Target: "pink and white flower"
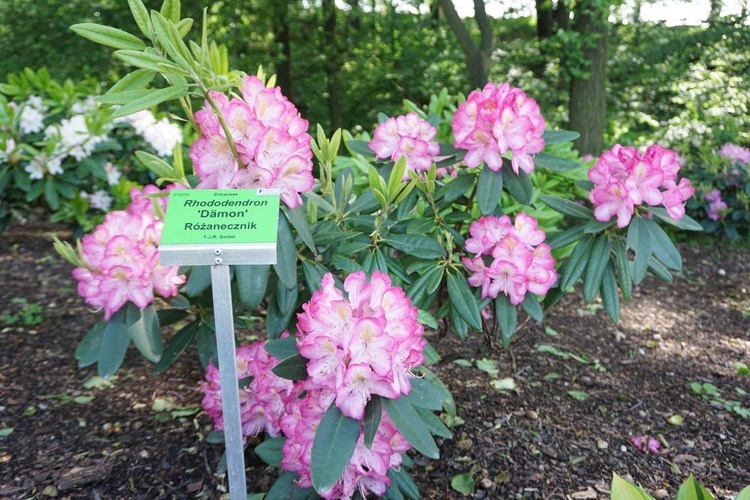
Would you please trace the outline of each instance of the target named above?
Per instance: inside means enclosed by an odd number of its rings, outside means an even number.
[[[730,143],[725,143],[722,147],[720,151],[720,155],[727,158],[731,161],[744,164],[750,163],[750,149],[746,148]]]
[[[520,169],[530,174],[534,168],[533,155],[542,151],[545,143],[542,137],[545,127],[545,122],[540,113],[539,107],[534,99],[528,97],[521,89],[512,87],[507,83],[498,86],[490,82],[481,91],[473,91],[464,103],[460,104],[454,116],[452,124],[456,148],[468,150],[463,161],[470,167],[478,167],[483,161],[492,171],[499,171],[502,166],[502,155],[512,152],[512,168],[517,174]]]
[[[589,195],[589,199],[595,206],[594,214],[597,221],[608,222],[613,216],[617,216],[617,226],[621,228],[629,224],[637,206],[646,205],[654,206],[663,205],[670,216],[677,220],[685,215],[685,203],[694,192],[687,178],[677,179],[680,169],[679,159],[674,151],[655,145],[648,147],[642,156],[636,148],[617,145],[603,154],[589,171],[588,176],[594,186]]]
[[[471,224],[469,231],[470,236],[465,243],[466,252],[475,256],[462,258],[462,262],[472,274],[468,279],[469,285],[481,288],[481,297],[497,298],[502,293],[508,296],[511,304],[518,305],[523,301],[527,292],[543,296],[556,281],[555,263],[550,253],[550,247],[542,242],[546,239],[545,233],[538,229],[538,221],[522,212],[516,216],[514,223],[508,216],[497,217],[493,216],[483,217]]]
[[[407,169],[402,180],[409,180],[408,171],[428,171],[439,154],[439,144],[433,140],[437,134],[437,129],[426,120],[422,119],[416,112],[411,112],[406,115],[389,118],[384,122],[378,125],[374,131],[373,138],[368,144],[369,148],[375,152],[377,160],[387,158],[394,162],[404,156]]]

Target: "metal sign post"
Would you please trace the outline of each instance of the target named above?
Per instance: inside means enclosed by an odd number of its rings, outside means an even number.
[[[231,286],[230,265],[260,265],[276,263],[276,242],[279,206],[279,190],[253,190],[175,190],[170,193],[170,200],[159,249],[159,261],[165,265],[211,266],[211,274],[221,393],[230,498],[234,500],[245,500],[247,496],[238,384]]]

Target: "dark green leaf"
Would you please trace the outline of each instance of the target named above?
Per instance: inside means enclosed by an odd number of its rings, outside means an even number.
[[[443,406],[443,396],[442,391],[424,379],[414,377],[411,381],[411,391],[408,396],[400,396],[407,398],[413,406],[433,410],[440,410]]]
[[[538,299],[533,293],[527,292],[524,300],[521,305],[524,310],[531,318],[540,323],[543,319],[543,309]]]
[[[457,274],[447,273],[447,288],[449,297],[453,308],[467,324],[477,330],[481,330],[482,326],[480,311],[476,300],[469,287],[466,277],[462,274]]]
[[[620,309],[618,289],[613,266],[609,261],[603,275],[600,290],[605,310],[613,322],[619,322]]]
[[[145,358],[154,363],[160,360],[162,353],[161,333],[156,312],[153,305],[141,310],[131,302],[126,305],[125,323],[129,336],[137,348]]]
[[[257,456],[267,464],[279,468],[281,467],[281,460],[283,457],[282,448],[286,440],[285,436],[284,437],[272,438],[267,439],[255,447],[254,451]]]
[[[703,227],[698,223],[687,215],[683,216],[680,220],[676,220],[671,217],[663,207],[649,207],[649,211],[662,220],[680,229],[692,231],[702,231]]]
[[[585,302],[589,303],[593,301],[600,287],[604,270],[610,260],[610,246],[608,237],[604,234],[596,238],[588,258],[588,262],[586,266],[583,289]]]
[[[53,179],[47,179],[44,184],[44,188],[45,198],[49,207],[55,212],[59,207],[60,202],[58,193],[56,188],[56,184]]]
[[[238,289],[239,298],[246,307],[252,311],[258,307],[265,296],[267,287],[270,269],[270,265],[241,265],[235,267],[235,277]]]
[[[475,180],[475,175],[464,173],[451,180],[438,189],[435,196],[437,200],[444,198],[445,203],[449,204],[461,197],[473,184]]]
[[[164,102],[188,95],[188,87],[185,85],[178,85],[160,89],[152,90],[149,94],[122,106],[113,112],[112,118],[117,118],[124,117],[139,111],[150,108]]]
[[[424,259],[435,259],[444,257],[445,251],[438,242],[428,236],[412,234],[389,234],[383,239],[386,243],[395,249],[410,255]]]
[[[411,299],[412,304],[420,308],[428,305],[423,302],[435,291],[439,285],[442,279],[444,272],[444,267],[435,266],[423,274],[416,280],[412,284],[407,287],[406,292],[407,296]]]
[[[439,451],[431,435],[427,426],[419,416],[415,409],[409,401],[402,397],[396,400],[390,399],[383,399],[383,404],[388,415],[398,430],[411,445],[418,451],[427,457],[435,459],[439,458]]]
[[[652,256],[647,260],[648,266],[648,270],[655,276],[659,279],[666,282],[672,282],[673,278],[671,274],[667,268],[658,260]]]
[[[214,366],[218,366],[219,362],[217,354],[217,344],[215,332],[213,325],[213,318],[207,318],[208,322],[204,321],[200,323],[196,335],[196,345],[199,359],[205,371],[210,361]]]
[[[600,233],[604,231],[610,227],[615,219],[613,218],[609,221],[603,222],[596,220],[591,220],[587,222],[584,226],[584,234],[593,234]]]
[[[505,349],[509,348],[517,323],[517,307],[511,304],[508,296],[501,293],[495,300],[495,316],[500,328],[502,344]]]
[[[199,325],[199,320],[194,320],[183,327],[174,335],[166,345],[159,360],[154,367],[153,372],[155,376],[162,373],[173,364],[192,342],[196,335]]]
[[[563,143],[568,142],[572,142],[579,138],[580,134],[576,131],[556,130],[547,130],[543,133],[542,137],[547,145]]]
[[[583,274],[589,257],[589,250],[593,241],[591,237],[583,237],[576,245],[568,258],[560,269],[559,289],[563,291],[574,285]]]
[[[304,488],[298,488],[297,485],[300,477],[296,474],[288,472],[283,472],[276,481],[266,495],[264,500],[316,500],[320,498],[312,487]]]
[[[363,422],[364,442],[366,448],[370,449],[372,445],[380,423],[382,415],[382,402],[380,396],[374,394],[365,408],[365,414]]]
[[[290,380],[304,380],[308,377],[307,368],[307,359],[302,356],[298,353],[286,358],[273,367],[273,373],[282,378]]]
[[[130,343],[130,338],[125,327],[125,308],[123,307],[115,313],[106,324],[102,335],[97,367],[99,375],[104,379],[108,379],[116,373],[123,361],[128,347]]]
[[[632,275],[634,284],[638,285],[644,278],[648,269],[648,259],[651,255],[652,251],[650,232],[640,217],[634,217],[629,228],[627,238],[627,248],[635,251],[635,261],[633,264],[633,271]]]
[[[577,225],[566,230],[561,233],[553,234],[547,238],[547,243],[551,248],[553,250],[559,249],[578,241],[584,236],[584,225]]]
[[[625,300],[629,300],[632,295],[632,280],[631,269],[625,246],[618,237],[615,241],[615,250],[617,274],[621,291]]]
[[[485,216],[494,214],[495,210],[502,195],[503,189],[503,176],[501,171],[494,171],[485,165],[480,173],[477,186],[477,200],[481,215]]]
[[[568,199],[550,195],[541,195],[540,198],[543,202],[553,209],[563,214],[569,215],[573,217],[589,220],[593,220],[594,216],[591,210]]]
[[[410,500],[418,500],[420,496],[418,488],[402,466],[397,472],[395,469],[388,469],[387,476],[391,479],[391,484],[387,490],[386,494],[393,489],[397,489],[402,496],[399,498],[406,498]]]
[[[317,492],[322,492],[332,487],[340,477],[348,464],[355,450],[360,430],[361,421],[345,416],[332,402],[323,417],[316,431],[311,453],[310,472],[313,485]]]
[[[452,439],[452,434],[450,431],[437,416],[428,409],[415,406],[415,409],[420,417],[428,428],[431,434],[448,439]]]
[[[278,360],[282,360],[299,353],[297,346],[297,336],[291,335],[287,337],[267,340],[264,345],[265,350],[272,356]]]
[[[533,159],[535,166],[552,171],[569,171],[581,168],[581,164],[575,161],[555,156],[545,153],[537,153]]]
[[[146,88],[155,76],[154,72],[141,69],[138,69],[126,75],[111,87],[107,93],[118,93],[126,91],[142,89]]]
[[[210,267],[206,266],[197,266],[191,268],[186,284],[184,286],[184,292],[189,297],[195,297],[207,289],[211,284],[211,278]]]
[[[368,142],[360,140],[352,140],[348,141],[345,141],[345,145],[348,150],[353,154],[359,154],[370,158],[374,158],[375,154],[369,147]]]
[[[682,259],[679,252],[669,237],[659,225],[655,221],[648,219],[643,219],[651,234],[651,239],[653,246],[653,255],[667,267],[678,271],[682,269]]]
[[[286,214],[288,220],[297,232],[297,233],[305,244],[313,254],[317,253],[311,229],[307,219],[306,206],[305,204],[301,204],[294,209],[290,209],[287,207],[282,207],[282,211]]]
[[[505,186],[512,197],[520,203],[524,205],[530,205],[532,201],[533,187],[528,176],[523,170],[519,170],[518,174],[514,173],[508,162],[504,162],[503,168],[501,169]]]
[[[107,323],[103,321],[98,321],[95,326],[88,331],[75,350],[75,357],[78,362],[79,367],[83,368],[92,364],[98,361],[99,355],[101,348],[101,342]]]
[[[285,217],[278,217],[278,224],[277,263],[273,265],[275,272],[286,288],[291,289],[297,287],[297,264],[296,247],[290,227]]]
[[[170,70],[176,71],[182,73],[181,69],[175,65],[168,59],[151,52],[134,50],[117,50],[113,55],[126,64],[137,68],[155,73],[166,72]],[[132,95],[132,100],[148,96],[153,91],[146,89],[139,89],[137,90],[129,90],[118,92],[109,92],[103,96],[96,98],[96,101],[104,104],[126,104],[128,95]]]

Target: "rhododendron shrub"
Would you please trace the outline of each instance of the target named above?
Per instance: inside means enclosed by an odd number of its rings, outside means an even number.
[[[381,494],[388,498],[419,497],[401,465],[409,447],[433,459],[440,455],[432,434],[448,438],[451,433],[432,411],[455,412],[449,391],[427,368],[441,357],[425,338],[424,332],[450,330],[462,338],[474,333],[483,334],[489,344],[511,345],[517,330],[530,320],[541,321],[547,309],[580,282],[587,303],[601,296],[605,311],[615,321],[619,320],[620,303],[648,273],[667,281],[683,262],[661,223],[692,231],[701,227],[683,211],[693,187],[680,175],[675,152],[657,145],[643,152],[621,145],[599,157],[587,180],[556,192],[543,179],[584,169],[571,145],[578,133],[548,129],[534,97],[504,82],[491,83],[462,100],[452,100],[444,91],[425,108],[407,102],[405,114],[381,119],[370,135],[335,131],[329,138],[319,125],[314,140],[307,135],[308,124],[261,69],[254,76],[230,70],[209,46],[207,33],[188,45],[182,39],[191,36],[174,0],[164,12],[148,12],[132,1],[141,34],[128,36],[128,48],[121,47],[123,34],[87,24],[73,26],[75,32],[126,51],[120,55],[156,81],[182,83],[148,89],[127,77],[101,100],[118,107],[115,116],[127,116],[169,99],[179,100],[198,138],[188,146],[193,169],[179,161],[183,150],[175,147],[174,165],[151,154],[146,164],[164,183],[175,182],[187,188],[278,188],[283,203],[278,218],[277,262],[272,266],[236,266],[232,270],[233,309],[237,318],[260,318],[267,334],[265,350],[277,360],[273,366],[257,346],[240,349],[242,381],[242,415],[245,434],[268,438],[254,448],[257,455],[283,471],[268,497],[285,498],[316,493],[328,499]],[[131,332],[132,340],[146,338],[161,348],[159,326],[182,321],[154,366],[157,374],[167,369],[193,341],[208,375],[203,385],[205,409],[221,428],[210,276],[205,268],[195,267],[176,296],[164,303],[159,320]],[[82,347],[78,360],[103,359],[104,341],[98,353]],[[112,297],[127,296],[135,285],[123,280]],[[275,380],[274,376],[292,381],[292,390]],[[319,179],[312,179],[314,157]],[[160,57],[160,64],[142,63]]]

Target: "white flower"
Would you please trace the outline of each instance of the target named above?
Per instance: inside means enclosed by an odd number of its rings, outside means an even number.
[[[110,162],[107,162],[103,167],[106,173],[107,177],[107,181],[109,185],[114,185],[118,184],[121,177],[121,174],[117,167]]]
[[[30,174],[29,178],[33,180],[40,179],[44,177],[45,168],[42,162],[38,160],[38,157],[33,158],[24,168],[25,171]]]
[[[102,211],[107,212],[110,208],[112,204],[113,200],[112,196],[108,192],[104,190],[99,190],[91,194],[85,192],[81,192],[81,197],[88,200],[91,207]]]
[[[143,134],[144,139],[149,143],[159,156],[171,156],[175,145],[182,142],[182,134],[180,128],[176,124],[170,123],[167,117],[146,128]]]
[[[30,174],[30,179],[34,180],[43,178],[46,171],[51,175],[57,175],[63,173],[62,162],[62,157],[58,156],[54,156],[50,157],[43,153],[35,156],[24,168],[25,171]]]
[[[152,125],[156,123],[156,121],[152,113],[148,110],[143,110],[127,116],[123,119],[131,124],[137,134],[143,135],[146,129]]]
[[[80,101],[75,103],[71,106],[71,111],[76,114],[82,114],[95,108],[95,96],[91,95],[86,97],[84,101]]]
[[[45,116],[42,111],[34,107],[28,105],[24,107],[19,120],[19,125],[21,132],[25,134],[40,132],[44,127],[43,121]]]
[[[91,155],[96,145],[106,139],[105,135],[94,136],[89,132],[84,115],[76,115],[71,118],[62,120],[60,124],[60,130],[61,144],[64,150],[78,161],[80,161]]]

